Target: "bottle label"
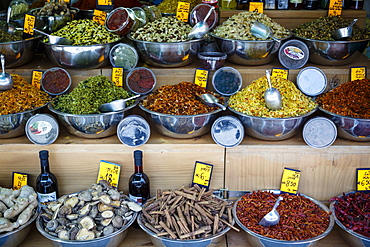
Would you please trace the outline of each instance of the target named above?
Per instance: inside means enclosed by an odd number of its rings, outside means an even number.
[[[37,193],[39,205],[40,210],[42,208],[45,208],[48,202],[55,201],[57,200],[56,192],[52,192],[52,193],[43,194],[41,193]]]
[[[143,198],[141,197],[137,197],[130,194],[129,193],[129,198],[138,204],[142,206],[143,204]]]
[[[303,2],[303,0],[290,0],[290,3],[298,4]]]

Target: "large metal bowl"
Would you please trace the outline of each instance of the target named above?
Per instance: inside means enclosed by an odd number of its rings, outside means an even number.
[[[333,121],[337,127],[338,131],[338,136],[345,139],[355,141],[370,141],[370,119],[365,119],[355,118],[339,115],[328,111],[320,107],[318,108]]]
[[[45,48],[46,54],[51,61],[56,65],[69,69],[92,69],[104,67],[110,64],[109,56],[110,50],[114,45],[120,42],[120,40],[114,42],[103,44],[99,44],[82,46],[60,45],[53,45],[42,42]]]
[[[340,228],[340,233],[341,235],[346,241],[350,246],[363,247],[369,247],[370,245],[370,238],[357,233],[351,230],[350,230],[341,223],[336,216],[336,211],[334,206],[336,203],[336,201],[332,201],[330,204],[330,209],[334,218],[335,222]],[[352,192],[344,193],[347,195],[353,193],[355,193],[355,191],[350,191]],[[338,195],[337,198],[341,198],[344,196],[342,195]]]
[[[296,35],[296,37],[304,42],[308,46],[310,54],[309,55],[309,61],[316,64],[323,65],[329,65],[329,66],[350,64],[362,54],[365,50],[370,39],[359,40],[353,41],[330,41],[314,40],[300,37]]]
[[[274,60],[277,56],[280,47],[283,42],[287,39],[291,37],[291,35],[283,39],[279,42],[272,40],[236,40],[219,37],[211,33],[210,35],[214,38],[219,51],[227,54],[227,61],[237,64],[242,65],[260,65],[269,63]]]
[[[36,36],[36,37],[28,39],[17,41],[2,43],[0,43],[0,54],[3,54],[5,58],[5,68],[12,68],[21,66],[31,61],[34,57],[36,53],[37,47],[39,43],[39,40],[41,36]]]
[[[139,103],[139,107],[145,112],[150,124],[155,130],[161,134],[174,138],[186,139],[187,138],[194,138],[205,134],[209,132],[214,120],[218,117],[222,110],[221,108],[215,111],[209,113],[194,115],[173,115],[160,113],[149,110]]]
[[[168,68],[185,66],[193,62],[197,57],[197,55],[201,50],[204,39],[199,39],[181,42],[174,42],[170,43],[162,42],[154,42],[138,40],[134,39],[128,33],[127,37],[132,41],[138,52],[141,59],[147,63],[154,66],[159,67],[163,67]]]
[[[230,107],[229,108],[241,121],[245,129],[245,133],[255,138],[263,140],[271,141],[275,141],[284,140],[292,137],[298,132],[300,128],[317,109],[317,108],[303,115],[297,117],[279,118],[270,118],[258,117],[245,114],[237,111]]]
[[[251,246],[256,247],[311,247],[316,246],[319,240],[327,236],[332,230],[334,226],[334,220],[332,214],[330,217],[330,222],[328,227],[325,232],[320,235],[310,239],[295,241],[289,241],[279,240],[263,236],[254,232],[250,230],[238,219],[236,211],[236,207],[238,203],[241,199],[241,197],[235,201],[232,212],[234,217],[235,221],[238,225],[245,233],[247,240]],[[327,206],[321,202],[303,194],[299,194],[309,199],[319,206],[323,210],[327,212],[331,212],[330,211]],[[272,190],[270,191],[276,194],[280,194],[280,190]]]
[[[0,115],[0,139],[3,139],[17,137],[25,134],[25,126],[29,118],[37,113],[43,106],[19,113],[12,114],[6,115]]]
[[[118,125],[121,120],[129,113],[127,112],[137,105],[135,104],[121,111],[96,114],[84,115],[80,115],[65,113],[55,110],[50,102],[48,105],[49,110],[56,114],[61,122],[71,134],[81,137],[94,139],[95,138],[101,138],[110,136],[116,134]]]

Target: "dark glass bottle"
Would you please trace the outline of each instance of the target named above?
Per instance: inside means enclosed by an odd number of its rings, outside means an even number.
[[[36,181],[36,190],[38,198],[39,205],[39,209],[45,207],[48,202],[57,200],[59,196],[58,189],[58,184],[56,176],[52,173],[50,172],[49,161],[49,152],[46,150],[42,150],[39,152],[39,156],[41,167],[41,172],[37,178]]]
[[[349,7],[351,9],[359,10],[363,9],[364,0],[350,0]]]
[[[287,0],[276,0],[276,9],[281,10],[285,10],[289,8],[289,1]]]
[[[142,151],[138,150],[134,150],[134,161],[135,173],[130,177],[129,182],[129,197],[134,201],[141,205],[143,205],[150,196],[150,182],[148,176],[143,172]]]
[[[237,0],[237,4],[236,9],[241,10],[245,10],[247,9],[248,3],[249,0]]]
[[[330,0],[319,0],[319,8],[322,9],[328,9],[329,8],[329,4]]]
[[[348,9],[349,7],[350,0],[342,0],[342,9]]]
[[[302,9],[303,4],[303,0],[289,0],[289,9],[294,10],[298,10]]]
[[[318,0],[304,0],[303,5],[303,9],[311,10],[315,10],[318,9],[318,4],[319,6]]]
[[[264,9],[268,10],[272,10],[276,9],[276,4],[275,0],[265,0],[264,7]]]

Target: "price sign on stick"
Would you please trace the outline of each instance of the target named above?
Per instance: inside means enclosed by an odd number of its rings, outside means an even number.
[[[24,20],[23,32],[26,34],[33,35],[34,35],[34,31],[33,28],[35,27],[35,23],[36,17],[32,15],[26,14]]]
[[[330,0],[329,3],[328,16],[341,16],[342,12],[342,0]]]
[[[112,82],[113,82],[118,86],[122,87],[123,85],[123,68],[115,67],[113,67],[112,70]]]
[[[350,69],[351,81],[357,80],[361,80],[366,78],[366,68],[365,66],[361,66],[359,67],[351,67]]]
[[[41,81],[43,72],[42,71],[34,70],[32,71],[31,84],[39,89],[40,89],[41,85]]]
[[[28,184],[28,180],[29,174],[23,173],[13,172],[12,181],[13,179],[13,189],[16,190],[20,189],[23,186]]]
[[[254,12],[263,13],[264,5],[263,7],[263,2],[249,2],[249,10],[250,12]]]
[[[93,14],[93,18],[92,20],[99,23],[100,24],[104,26],[105,25],[105,21],[107,13],[104,11],[96,9],[94,9]]]
[[[177,10],[176,14],[176,18],[182,21],[187,22],[188,20],[190,9],[190,3],[186,2],[178,2]]]
[[[211,178],[213,167],[213,165],[197,161],[196,160],[194,171],[192,185],[197,184],[202,187],[206,187],[207,191],[209,189]]]
[[[295,194],[298,192],[298,188],[300,176],[300,171],[298,170],[288,168],[284,168],[284,170],[281,183],[280,191],[283,192],[294,194]]]
[[[204,88],[208,87],[207,86],[207,84],[209,72],[208,70],[202,69],[197,68],[196,70],[195,77],[195,84]]]
[[[111,10],[113,9],[113,5],[112,0],[96,0],[96,8],[100,10],[106,10],[104,9]]]
[[[99,168],[99,172],[98,176],[97,183],[101,180],[105,180],[109,182],[111,186],[116,187],[118,187],[119,179],[120,174],[121,166],[117,164],[102,160],[100,162]]]
[[[370,191],[370,168],[358,168],[357,171],[357,191]]]
[[[272,71],[271,77],[280,77],[286,79],[288,79],[289,70],[281,68],[273,68]]]

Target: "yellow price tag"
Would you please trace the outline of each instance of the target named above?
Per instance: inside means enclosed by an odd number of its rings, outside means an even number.
[[[31,84],[39,89],[40,89],[41,81],[43,72],[42,71],[34,70],[32,71]]]
[[[288,79],[289,70],[285,69],[278,68],[274,68],[273,67],[271,76],[274,77],[280,77],[286,79]]]
[[[108,6],[113,5],[112,2],[112,0],[98,0],[98,5],[104,5]]]
[[[115,67],[113,67],[112,70],[112,82],[113,82],[118,86],[122,87],[123,85],[123,68]]]
[[[254,12],[263,13],[264,5],[263,7],[263,2],[249,2],[249,10],[250,12]]]
[[[202,69],[197,68],[196,70],[195,77],[195,84],[204,88],[208,87],[207,86],[207,84],[209,72],[208,70]]]
[[[357,171],[357,191],[370,191],[370,168],[358,168]]]
[[[70,0],[62,0],[67,4],[71,3],[70,2]]]
[[[177,10],[176,15],[177,19],[181,20],[182,21],[187,22],[188,20],[190,9],[190,3],[186,2],[178,2]]]
[[[35,16],[27,14],[26,13],[24,20],[24,27],[23,25],[24,29],[23,32],[30,35],[34,35],[34,31],[33,29],[35,26],[35,18],[36,20]]]
[[[101,10],[95,9],[94,8],[93,14],[93,18],[92,20],[102,25],[105,25],[106,15],[107,17],[107,12]]]
[[[119,179],[120,174],[121,166],[117,164],[102,160],[100,162],[98,180],[97,178],[97,183],[101,180],[105,180],[109,182],[111,186],[116,187],[118,187]]]
[[[289,193],[296,194],[298,190],[299,181],[300,177],[300,171],[298,170],[288,168],[284,168],[284,170],[281,183],[280,191]]]
[[[329,16],[341,16],[342,14],[342,0],[330,0],[329,4],[328,15]]]
[[[203,187],[205,187],[209,188],[210,184],[213,167],[213,165],[207,164],[202,162],[196,161],[195,166],[193,177],[193,184],[197,184]]]
[[[366,78],[366,67],[351,67],[350,70],[351,77],[351,81],[357,80],[361,80]]]
[[[13,172],[13,189],[16,190],[20,189],[23,186],[28,184],[28,174],[22,173]]]

